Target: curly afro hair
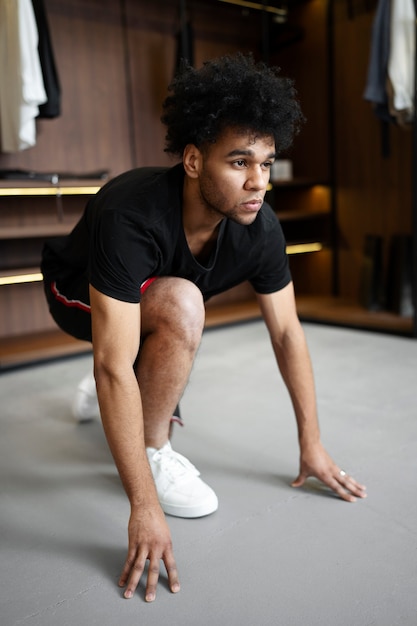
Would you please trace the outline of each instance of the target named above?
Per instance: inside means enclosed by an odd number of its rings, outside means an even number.
[[[174,79],[169,87],[169,94],[163,104],[163,113],[161,120],[167,127],[165,151],[174,155],[182,156],[186,144],[193,144],[200,148],[210,143],[214,143],[225,128],[230,127],[252,131],[259,135],[270,135],[274,137],[276,153],[281,152],[290,146],[304,119],[292,80],[279,76],[280,69],[276,67],[271,68],[260,62],[256,63],[251,55],[238,54],[229,55],[206,62],[200,69],[196,69],[185,63],[181,71]]]

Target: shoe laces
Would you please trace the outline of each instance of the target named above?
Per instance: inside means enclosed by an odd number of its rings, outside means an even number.
[[[153,455],[153,460],[159,463],[162,471],[170,475],[173,480],[193,475],[198,477],[200,473],[197,469],[187,458],[173,450],[168,443],[167,445],[160,449]]]

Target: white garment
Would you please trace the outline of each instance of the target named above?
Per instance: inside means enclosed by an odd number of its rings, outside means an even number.
[[[399,112],[404,112],[407,118],[411,121],[413,116],[414,108],[414,98],[415,36],[415,9],[413,0],[391,0],[391,32],[390,51],[388,65],[388,74],[393,90],[393,105],[395,110]]]
[[[35,119],[39,113],[38,105],[46,103],[47,97],[44,86],[38,50],[38,32],[33,7],[31,0],[0,0],[0,149],[4,152],[16,152],[34,146],[36,142],[36,126]]]

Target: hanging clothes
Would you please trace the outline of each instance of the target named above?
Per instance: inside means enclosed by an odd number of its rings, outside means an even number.
[[[379,0],[373,24],[370,55],[366,87],[364,93],[364,98],[372,103],[376,114],[380,119],[404,125],[411,124],[414,118],[414,91],[416,14],[414,0]]]
[[[194,35],[191,23],[187,13],[186,0],[180,0],[179,5],[179,17],[180,24],[179,29],[176,35],[176,57],[175,62],[174,75],[178,74],[182,71],[183,63],[193,66],[194,64]]]
[[[39,40],[38,49],[41,66],[44,85],[47,96],[47,102],[39,106],[39,118],[54,118],[60,115],[61,111],[61,89],[52,46],[47,16],[44,4],[44,0],[32,0],[33,7],[37,26]]]
[[[400,124],[412,123],[414,114],[414,87],[415,49],[415,32],[416,28],[415,21],[416,17],[414,4],[414,0],[392,0],[391,9],[390,40],[390,51],[388,65],[388,77],[392,87],[392,96],[390,100],[392,114],[396,116]]]
[[[387,121],[393,121],[389,111],[388,95],[386,90],[387,70],[389,61],[390,49],[390,26],[391,0],[379,0],[376,11],[372,27],[370,55],[366,85],[363,98],[372,103],[376,116],[381,119]]]
[[[44,86],[38,50],[38,34],[33,7],[31,0],[0,0],[0,149],[4,152],[17,152],[31,147],[36,144],[36,118],[39,113],[39,106],[48,100]]]

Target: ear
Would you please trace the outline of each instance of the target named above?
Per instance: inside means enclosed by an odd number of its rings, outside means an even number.
[[[198,178],[200,170],[202,166],[202,154],[200,150],[193,144],[188,144],[185,148],[183,154],[183,164],[186,174],[191,178]]]

